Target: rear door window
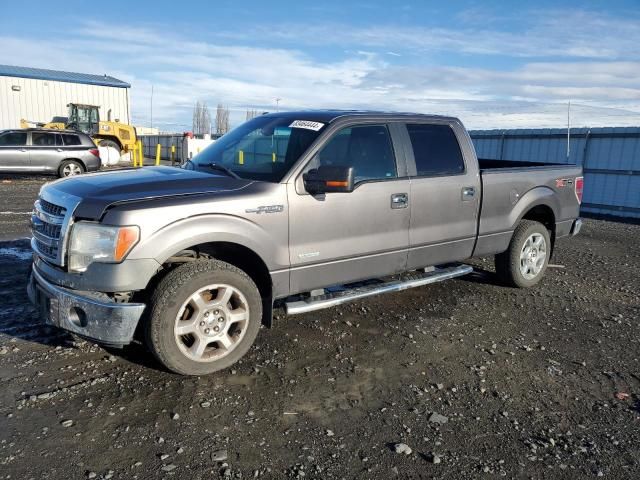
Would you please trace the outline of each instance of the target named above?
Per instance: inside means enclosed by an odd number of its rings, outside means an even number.
[[[0,134],[0,146],[25,146],[27,142],[27,136],[26,132],[6,132]]]
[[[32,146],[58,146],[63,144],[60,138],[60,134],[45,132],[32,132]]]
[[[81,141],[78,135],[68,134],[62,134],[61,136],[65,145],[68,146],[74,146],[81,145]]]
[[[458,141],[452,128],[448,125],[428,124],[406,124],[411,141],[417,170],[417,176],[435,176],[456,175],[464,173],[465,165]]]

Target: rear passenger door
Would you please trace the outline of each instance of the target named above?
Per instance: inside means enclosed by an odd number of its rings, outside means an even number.
[[[63,160],[64,154],[62,139],[60,133],[48,132],[31,131],[31,144],[29,148],[32,168],[47,171],[57,171],[62,160]]]
[[[0,132],[0,171],[17,171],[28,170],[30,165],[29,160],[29,153],[27,149],[27,132],[11,131]]]
[[[477,220],[480,201],[480,182],[478,169],[473,150],[461,124],[444,122],[440,123],[406,123],[406,139],[409,174],[411,179],[410,198],[411,217],[409,238],[408,269],[413,269],[455,261],[463,260],[471,256],[476,238]]]

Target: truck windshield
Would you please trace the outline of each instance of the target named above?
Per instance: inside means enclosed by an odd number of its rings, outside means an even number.
[[[302,120],[293,120],[289,117],[281,117],[269,115],[255,118],[242,124],[213,143],[186,163],[184,168],[216,173],[216,166],[222,166],[243,178],[278,183],[292,166],[319,135],[324,127],[324,123]]]

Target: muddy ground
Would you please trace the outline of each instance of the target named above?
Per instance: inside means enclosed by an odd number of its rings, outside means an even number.
[[[535,478],[566,479],[597,477],[627,479],[640,478],[640,226],[588,219],[579,238],[559,242],[553,264],[542,284],[528,291],[497,286],[490,261],[473,260],[477,273],[465,278],[379,297],[308,315],[276,319],[274,328],[262,330],[252,351],[234,368],[209,377],[185,378],[165,372],[138,344],[121,351],[104,349],[42,325],[25,294],[29,252],[27,241],[0,242],[0,478],[22,479],[37,478],[339,478]],[[4,239],[27,236],[26,219],[16,214],[29,209],[42,180],[17,179],[0,184],[2,209],[17,215],[0,215],[0,230]],[[395,453],[397,443],[407,444],[412,453]]]

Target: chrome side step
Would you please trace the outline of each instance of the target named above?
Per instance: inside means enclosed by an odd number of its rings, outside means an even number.
[[[471,273],[473,268],[467,265],[456,265],[429,270],[424,272],[407,275],[402,279],[371,285],[356,287],[345,290],[307,298],[300,300],[285,302],[285,310],[288,315],[300,314],[328,308],[383,293],[395,292],[404,290],[450,279]]]

